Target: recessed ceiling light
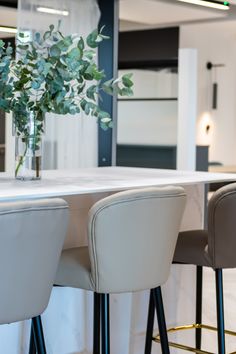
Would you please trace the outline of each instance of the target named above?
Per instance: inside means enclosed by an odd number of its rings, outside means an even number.
[[[0,26],[0,32],[8,33],[12,33],[16,34],[17,32],[17,28],[14,27]]]
[[[197,0],[176,0],[178,1],[192,4],[197,5],[208,7],[221,10],[229,10],[229,2],[227,1],[219,1]]]
[[[65,10],[61,10],[53,8],[43,7],[39,6],[38,8],[37,6],[37,11],[40,12],[49,14],[60,15],[67,16],[69,15],[69,11]]]

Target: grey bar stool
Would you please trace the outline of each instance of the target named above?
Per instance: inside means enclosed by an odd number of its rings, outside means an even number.
[[[217,330],[218,334],[218,354],[226,354],[225,343],[225,333],[231,335],[236,335],[236,332],[230,331],[225,331],[224,322],[223,282],[223,269],[230,268],[236,268],[236,255],[235,257],[236,244],[236,183],[231,184],[223,187],[216,191],[211,198],[208,205],[208,230],[197,230],[182,232],[179,234],[174,259],[174,263],[191,264],[197,266],[197,301],[196,318],[198,322],[187,327],[196,329],[196,348],[190,348],[197,353],[205,353],[212,354],[201,349],[201,329]],[[211,326],[205,325],[201,323],[202,292],[202,267],[210,267],[215,271],[216,293],[216,298],[217,328]],[[153,310],[149,309],[150,312],[148,322],[149,329],[152,333],[153,325],[152,316]],[[186,350],[186,346],[181,344],[173,343],[175,347]],[[150,336],[146,337],[146,346],[150,345]],[[147,350],[144,354],[150,354],[151,350]],[[180,326],[184,329],[187,326]]]
[[[147,188],[117,193],[99,201],[90,209],[88,217],[88,247],[75,248],[63,250],[55,282],[56,285],[78,288],[94,292],[94,331],[93,354],[99,354],[101,350],[102,354],[110,354],[109,317],[109,294],[116,293],[134,292],[146,289],[153,289],[154,296],[161,333],[161,340],[164,353],[169,353],[164,314],[160,287],[168,278],[186,198],[185,191],[180,187],[165,187],[161,188]],[[101,349],[100,347],[100,334],[101,336]]]
[[[68,208],[66,202],[60,199],[43,199],[39,200],[8,202],[0,203],[0,279],[1,283],[0,298],[0,324],[6,324],[33,318],[33,328],[36,347],[38,354],[45,354],[46,350],[44,340],[41,321],[39,316],[45,309],[48,304],[49,299],[53,285],[58,263],[65,238],[68,220]]]

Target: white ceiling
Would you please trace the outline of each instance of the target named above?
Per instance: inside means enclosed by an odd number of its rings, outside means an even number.
[[[223,19],[228,16],[229,11],[221,11],[212,9],[208,9],[200,6],[181,3],[174,0],[120,0],[120,10],[121,30],[128,30],[152,27],[161,27],[181,24],[181,23],[212,20]],[[236,4],[236,0],[232,0],[231,2]]]
[[[0,25],[7,26],[16,26],[17,17],[17,13],[16,9],[7,7],[4,7],[0,6]]]
[[[0,6],[0,26],[6,26],[11,27],[11,26],[15,27],[17,22],[17,13],[16,9],[13,8],[3,7]],[[11,37],[14,35],[9,35],[5,33],[0,32],[1,39],[2,38],[7,37]]]
[[[211,9],[201,8],[199,6],[187,5],[183,3],[179,3],[175,0],[120,0],[120,26],[121,30],[129,30],[145,28],[164,27],[174,25],[179,25],[182,23],[199,21],[200,20],[210,20],[223,19],[227,16],[229,11],[216,11]],[[17,10],[12,8],[0,7],[0,25],[11,26],[16,26],[17,22]],[[236,5],[236,0],[232,0],[229,2]],[[0,37],[7,36],[0,32]]]

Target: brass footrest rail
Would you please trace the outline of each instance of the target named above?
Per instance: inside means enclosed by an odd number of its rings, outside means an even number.
[[[169,333],[174,333],[180,331],[194,329],[205,329],[213,331],[217,331],[217,328],[215,327],[202,324],[193,324],[191,325],[179,326],[171,328],[166,331]],[[173,342],[169,342],[169,346],[183,350],[191,352],[198,354],[216,354],[211,352],[203,350],[177,343]],[[233,336],[236,336],[236,332],[227,330],[225,330],[225,334]],[[160,343],[160,335],[156,335],[158,336],[153,337],[154,342]],[[228,354],[236,354],[236,351],[232,352]]]

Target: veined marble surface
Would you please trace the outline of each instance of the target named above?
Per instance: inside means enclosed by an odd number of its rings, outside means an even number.
[[[146,186],[181,185],[185,188],[187,195],[187,203],[180,230],[203,228],[204,212],[204,185],[209,182],[226,181],[236,181],[236,174],[225,174],[168,170],[113,167],[100,168],[60,171],[50,171],[44,172],[42,180],[29,182],[17,181],[5,174],[0,174],[0,201],[41,197],[62,197],[68,202],[70,209],[70,226],[64,248],[87,245],[86,220],[89,208],[98,200],[110,194],[120,190]],[[55,288],[52,293],[49,305],[42,317],[45,333],[46,343],[49,354],[85,354],[92,353],[92,320],[93,298],[91,293],[77,289]],[[143,354],[146,325],[148,297],[149,291],[139,292],[140,293],[112,295],[110,303],[111,309],[111,354]],[[165,308],[167,325],[172,326],[193,323],[195,318],[195,267],[189,266],[173,265],[168,282],[163,287],[163,296]],[[19,324],[15,324],[0,326],[0,353],[9,354],[27,354],[28,348],[30,321],[26,321]],[[207,270],[204,291],[204,315],[209,325],[214,319],[214,306],[212,306],[212,297],[214,297],[214,284],[209,276],[212,270]],[[183,335],[177,335],[170,337],[194,346],[194,332]],[[216,337],[204,336],[203,340],[206,349],[211,349],[216,353]],[[234,294],[233,287],[226,284],[225,291],[233,300]],[[160,346],[154,343],[152,354],[161,354]],[[179,354],[178,350],[171,349],[171,354]],[[232,315],[230,308],[226,313],[227,318]]]
[[[225,181],[236,181],[236,174],[211,173],[205,172],[168,170],[158,169],[135,168],[123,167],[100,167],[96,168],[89,168],[73,170],[58,170],[44,171],[42,180],[36,181],[19,181],[4,173],[0,173],[0,200],[7,199],[29,198],[61,196],[94,193],[109,192],[148,186],[178,185],[192,185],[198,183],[205,183]]]

